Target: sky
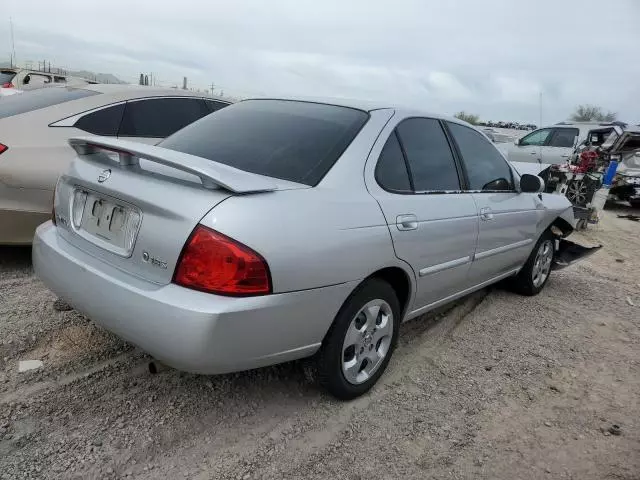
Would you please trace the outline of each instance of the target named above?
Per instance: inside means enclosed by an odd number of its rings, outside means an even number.
[[[640,63],[637,58],[640,41],[640,0],[631,0],[401,0],[234,0],[230,1],[64,0],[4,0],[0,25],[0,61],[9,59],[11,50],[9,16],[13,19],[16,56],[20,64],[47,59],[52,65],[114,74],[125,81],[137,83],[140,72],[153,73],[157,83],[164,86],[181,85],[185,75],[190,86],[224,91],[224,95],[325,96],[382,100],[445,114],[463,110],[485,119],[539,123],[542,105],[542,124],[568,119],[576,104],[591,103],[618,113],[619,119],[640,124]]]

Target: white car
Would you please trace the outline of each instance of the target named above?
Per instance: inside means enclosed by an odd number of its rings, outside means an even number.
[[[558,124],[538,129],[510,143],[496,145],[509,161],[517,165],[525,163],[531,164],[526,173],[537,173],[553,164],[563,164],[569,160],[576,146],[587,138],[588,131],[604,123],[568,122]]]
[[[67,142],[70,137],[89,134],[129,140],[153,145],[185,126],[229,104],[229,102],[194,92],[132,85],[110,85],[94,84],[80,88],[62,87],[43,88],[0,99],[0,244],[30,244],[37,226],[50,218],[52,197],[58,176],[65,171],[74,156],[74,152]]]

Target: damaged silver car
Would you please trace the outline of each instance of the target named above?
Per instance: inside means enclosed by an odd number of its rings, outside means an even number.
[[[354,398],[370,389],[383,373],[397,344],[400,323],[503,279],[517,292],[534,296],[545,287],[553,267],[562,267],[592,251],[566,241],[574,222],[571,203],[563,196],[545,194],[541,177],[517,173],[480,131],[457,119],[375,103],[342,100],[316,101],[258,99],[243,101],[213,113],[174,134],[156,146],[96,137],[70,139],[77,156],[56,186],[53,221],[38,227],[33,247],[35,272],[50,288],[79,311],[169,365],[188,371],[211,374],[248,369],[314,356],[322,385],[340,399]]]

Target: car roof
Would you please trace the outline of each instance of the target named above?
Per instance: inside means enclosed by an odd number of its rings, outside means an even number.
[[[210,95],[206,92],[200,92],[171,88],[147,86],[128,84],[99,84],[93,84],[83,85],[75,87],[104,94],[130,94],[138,96],[191,96],[217,98]]]
[[[431,118],[436,118],[450,121],[464,125],[469,125],[468,123],[453,117],[413,107],[406,106],[392,102],[381,100],[369,100],[346,98],[322,97],[286,97],[253,97],[244,99],[241,101],[256,100],[270,100],[293,101],[316,103],[339,106],[361,110],[367,112],[384,109],[390,109],[395,111],[399,116],[406,117],[417,116]]]

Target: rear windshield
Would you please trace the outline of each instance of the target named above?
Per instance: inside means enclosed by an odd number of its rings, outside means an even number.
[[[0,86],[1,86],[12,81],[12,80],[16,74],[15,72],[11,71],[0,71]]]
[[[369,118],[368,113],[351,108],[307,102],[279,100],[249,100],[232,105],[207,116],[177,132],[160,143],[162,147],[202,157],[246,171],[259,174],[314,186],[323,178]]]
[[[73,88],[54,87],[42,88],[0,98],[0,119],[20,114],[29,112],[70,101],[98,94],[98,92]]]

